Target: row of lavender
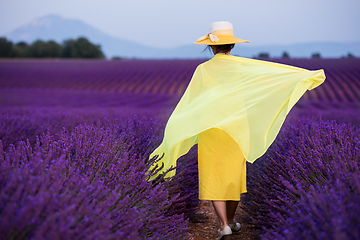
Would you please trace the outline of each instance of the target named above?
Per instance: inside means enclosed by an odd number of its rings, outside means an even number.
[[[33,66],[25,64],[29,69],[23,69],[20,61],[17,65],[24,78],[13,78],[15,86],[2,86],[0,97],[1,108],[0,135],[4,151],[0,152],[0,222],[0,239],[44,239],[51,238],[92,239],[96,238],[113,239],[182,239],[188,237],[187,219],[193,215],[197,206],[197,186],[196,151],[180,160],[178,173],[172,182],[162,181],[150,184],[146,179],[147,155],[159,143],[165,121],[177,98],[167,95],[110,93],[104,88],[100,91],[85,88],[93,83],[104,84],[94,78],[92,82],[85,79],[97,74],[94,69],[101,69],[103,76],[119,63],[111,62],[106,68],[97,62],[57,62],[65,67],[56,74],[64,77],[61,73],[73,67],[78,74],[70,83],[78,87],[66,89],[67,80],[48,82],[51,71],[58,71],[55,62],[50,62],[45,69],[35,61]],[[350,122],[360,127],[359,102],[353,102],[336,97],[331,98],[333,86],[329,91],[332,102],[331,107],[327,102],[302,99],[292,111],[285,128],[266,156],[249,166],[249,192],[244,199],[244,210],[249,213],[249,220],[258,230],[254,233],[266,239],[321,239],[327,237],[320,234],[329,233],[329,239],[357,239],[360,212],[357,204],[359,193],[359,128],[316,120],[296,122],[299,116],[322,115],[322,119],[335,119],[339,122]],[[359,96],[357,69],[350,63],[319,60],[319,67],[314,59],[310,64],[301,60],[293,60],[295,65],[314,69],[325,68],[322,64],[331,62],[328,69],[344,69],[338,72],[354,76],[339,81],[354,90],[353,96]],[[149,61],[148,71],[155,70],[156,61]],[[136,114],[145,116],[129,121],[125,119]],[[13,76],[19,76],[15,68],[8,64]],[[152,89],[154,83],[149,80],[143,87]],[[26,77],[31,84],[31,88],[22,85]],[[162,69],[158,68],[151,75],[154,79]],[[128,86],[133,81],[129,77]],[[5,72],[1,67],[0,75]],[[172,81],[179,81],[175,76]],[[353,85],[346,85],[349,80]],[[332,109],[337,104],[338,110]]]
[[[78,121],[94,121],[104,113],[94,112],[84,116],[79,112],[68,112],[62,122],[57,122],[58,117],[64,114],[56,110],[44,117],[38,112],[9,111],[1,116],[0,136],[5,142],[0,141],[0,239],[184,239],[189,237],[188,228],[188,218],[193,216],[197,206],[196,181],[189,181],[189,175],[196,178],[197,169],[191,156],[181,159],[179,173],[171,182],[160,180],[148,182],[147,168],[152,162],[147,159],[149,152],[160,142],[164,123],[149,116],[118,120],[113,118],[92,124],[81,124],[74,128]],[[55,133],[45,132],[34,139],[34,135],[46,129],[58,129],[62,126],[67,126]],[[15,132],[23,132],[22,139],[29,138],[33,141],[20,141]],[[118,115],[107,112],[107,116]],[[27,128],[34,132],[24,132]],[[21,124],[28,124],[23,128]]]
[[[36,143],[36,136],[48,131],[52,134],[56,134],[65,128],[66,130],[70,131],[75,127],[83,123],[94,124],[98,121],[105,118],[110,122],[118,121],[116,119],[124,119],[131,118],[136,115],[141,116],[156,116],[164,121],[168,118],[171,112],[172,108],[157,107],[145,108],[131,106],[117,107],[102,106],[103,103],[99,101],[97,106],[95,102],[91,105],[86,107],[73,107],[80,102],[76,101],[60,107],[43,107],[35,106],[32,98],[28,98],[29,105],[19,107],[15,106],[5,107],[0,107],[0,139],[6,149],[11,144],[15,145],[20,141],[26,141],[28,138],[31,144]],[[305,117],[309,116],[321,118],[324,120],[335,120],[339,123],[351,123],[355,126],[360,127],[360,117],[358,105],[351,107],[347,104],[338,105],[338,108],[324,104],[309,102],[301,100],[290,112],[288,119],[295,120],[300,117]],[[51,101],[50,97],[38,94],[39,99],[47,103]],[[100,100],[93,96],[93,101]]]
[[[54,89],[116,93],[123,93],[169,95],[181,95],[185,90],[197,65],[206,60],[125,60],[121,61],[0,61],[0,88],[50,89]],[[315,91],[311,91],[305,94],[304,99],[324,101],[360,102],[360,97],[358,93],[360,90],[360,59],[354,58],[352,59],[272,59],[272,61],[310,69],[324,69],[327,76],[327,80],[322,86]]]
[[[116,61],[90,60],[88,61],[0,61],[0,87],[32,88],[76,90],[87,91],[112,92],[120,93],[125,92],[148,94],[170,94],[181,95],[186,87],[197,65],[205,60],[128,60]]]
[[[198,205],[197,194],[197,173],[196,148],[180,160],[178,173],[173,181],[148,182],[145,172],[148,166],[147,157],[150,151],[160,143],[166,117],[158,119],[149,114],[133,118],[116,119],[121,113],[117,111],[96,109],[89,111],[70,109],[62,110],[53,109],[8,109],[1,115],[0,136],[3,141],[0,151],[0,239],[44,239],[55,236],[73,239],[170,239],[184,239],[189,237],[187,223],[196,211]],[[339,124],[334,122],[301,117],[298,121],[299,112],[292,112],[279,136],[266,155],[252,164],[248,164],[248,193],[242,196],[243,210],[249,214],[246,220],[256,227],[253,238],[273,239],[360,239],[360,229],[360,129],[348,123]],[[103,116],[108,116],[105,120],[98,122]],[[341,119],[345,123],[350,119]]]
[[[299,239],[334,239],[339,240],[360,239],[360,129],[350,124],[338,124],[334,121],[329,121],[302,119],[286,125],[275,143],[271,147],[265,156],[248,166],[248,193],[243,196],[243,209],[249,216],[245,219],[255,226],[254,236],[263,239],[282,239],[286,240]]]

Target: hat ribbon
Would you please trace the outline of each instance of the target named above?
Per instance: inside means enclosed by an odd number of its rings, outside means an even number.
[[[212,40],[210,41],[213,42],[218,42],[219,40],[219,39],[215,34],[209,33],[206,35],[201,37],[196,41],[198,42],[208,39]]]
[[[211,42],[218,42],[219,40],[218,36],[215,34],[222,35],[233,35],[233,30],[231,29],[228,29],[224,30],[218,30],[211,32],[213,33],[209,33],[206,35],[201,37],[196,41],[198,42],[208,39],[210,39]]]

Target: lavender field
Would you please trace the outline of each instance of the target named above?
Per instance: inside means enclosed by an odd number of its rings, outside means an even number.
[[[154,159],[148,160],[149,153],[160,143],[166,120],[184,91],[197,65],[206,60],[125,60],[117,61],[95,60],[0,60],[0,239],[196,239],[190,223],[197,220],[199,207],[197,184],[197,156],[195,148],[179,160],[178,173],[171,182],[160,178],[152,182],[148,181],[147,169]],[[252,227],[248,237],[252,239],[360,239],[360,59],[273,59],[273,61],[311,69],[324,69],[327,77],[325,83],[313,91],[307,92],[290,113],[279,136],[267,153],[253,164],[248,164],[248,192],[242,196],[241,210],[244,217],[240,221],[249,223]],[[232,239],[242,239],[235,235]]]

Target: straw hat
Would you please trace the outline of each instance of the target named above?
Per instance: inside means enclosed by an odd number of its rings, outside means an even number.
[[[224,21],[220,21],[218,22],[213,22],[210,26],[210,33],[204,36],[199,38],[194,44],[207,45],[218,45],[231,44],[238,43],[251,42],[244,40],[240,39],[233,36],[233,27],[231,23],[229,22]]]

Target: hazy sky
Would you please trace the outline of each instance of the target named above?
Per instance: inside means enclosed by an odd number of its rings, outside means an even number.
[[[76,18],[113,36],[156,47],[170,47],[189,44],[207,33],[211,22],[218,21],[229,21],[234,24],[234,36],[251,41],[253,45],[285,44],[323,41],[346,42],[360,41],[360,0],[219,0],[215,1],[209,0],[121,0],[0,0],[0,36],[28,23],[33,19],[51,14],[56,14],[68,18]]]

